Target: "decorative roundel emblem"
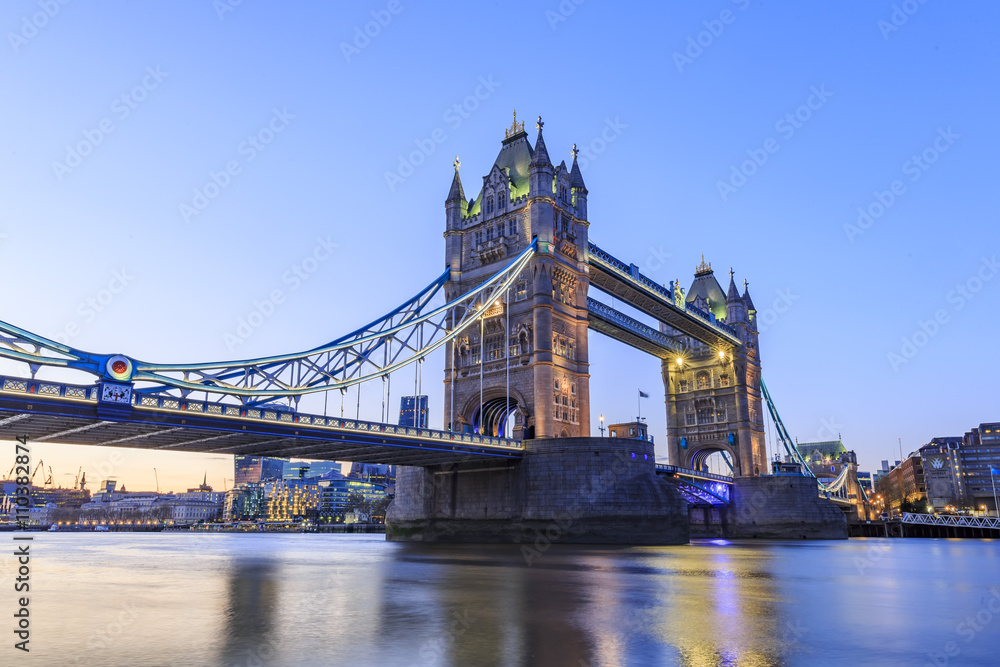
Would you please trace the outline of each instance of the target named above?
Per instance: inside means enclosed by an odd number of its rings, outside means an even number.
[[[110,358],[107,362],[106,367],[109,374],[116,380],[124,381],[130,378],[132,371],[132,364],[129,359],[121,355],[117,355]]]

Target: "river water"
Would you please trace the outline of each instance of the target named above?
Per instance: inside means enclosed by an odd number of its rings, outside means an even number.
[[[13,649],[10,631],[0,664],[133,666],[394,665],[534,665],[583,667],[621,665],[1000,665],[1000,540],[857,540],[825,542],[700,542],[678,547],[608,548],[560,546],[526,552],[519,546],[411,545],[385,542],[382,535],[248,534],[70,534],[36,533],[31,548],[30,655]],[[14,581],[13,557],[3,558],[1,577]],[[12,593],[7,595],[7,609],[16,610]]]

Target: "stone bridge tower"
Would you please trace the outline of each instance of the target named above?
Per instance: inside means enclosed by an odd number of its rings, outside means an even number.
[[[741,297],[731,271],[728,292],[724,294],[711,268],[703,259],[685,299],[686,306],[697,308],[734,328],[742,342],[739,347],[723,349],[710,347],[688,337],[680,337],[687,352],[661,363],[666,396],[668,459],[672,464],[701,470],[712,453],[724,451],[733,465],[735,476],[754,476],[767,473],[764,439],[764,419],[760,387],[761,368],[759,354],[756,312],[747,287]],[[661,324],[663,332],[674,335],[679,333]]]
[[[445,424],[456,430],[529,438],[590,436],[587,292],[589,287],[586,256],[588,245],[587,194],[574,147],[572,167],[552,165],[544,141],[540,116],[534,148],[515,112],[513,125],[506,131],[500,150],[478,193],[467,199],[459,173],[459,159],[446,202],[446,260],[452,275],[445,289],[449,301],[475,288],[508,264],[537,237],[539,251],[504,302],[503,298],[485,312],[480,324],[447,347],[445,375]]]

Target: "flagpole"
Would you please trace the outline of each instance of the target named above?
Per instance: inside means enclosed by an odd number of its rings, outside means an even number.
[[[637,404],[638,409],[637,422],[641,422],[641,394],[642,394],[641,390],[636,390],[638,391]]]

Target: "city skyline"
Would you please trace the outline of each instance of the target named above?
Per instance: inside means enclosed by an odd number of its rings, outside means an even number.
[[[569,161],[577,143],[588,187],[592,239],[664,284],[679,277],[686,288],[702,255],[723,282],[730,265],[749,286],[760,314],[762,371],[790,433],[802,442],[843,438],[865,471],[902,457],[937,437],[961,435],[976,423],[995,421],[995,357],[977,358],[974,374],[956,360],[974,331],[995,331],[1000,320],[1000,281],[995,281],[996,213],[989,168],[1000,137],[991,116],[997,93],[978,84],[979,40],[961,37],[989,26],[928,4],[896,31],[879,28],[891,7],[861,7],[849,18],[822,8],[763,7],[740,2],[705,8],[649,8],[648,26],[589,2],[566,16],[514,2],[526,42],[544,40],[573,63],[558,75],[575,94],[552,88],[549,78],[509,74],[507,38],[485,32],[471,59],[456,58],[451,44],[427,36],[457,34],[465,20],[490,21],[491,11],[469,7],[462,20],[407,5],[313,9],[308,24],[273,6],[150,8],[61,6],[58,15],[6,51],[0,81],[23,104],[0,111],[10,133],[0,173],[10,188],[0,226],[0,258],[19,283],[5,297],[0,319],[80,348],[166,362],[250,357],[313,348],[377,317],[417,291],[444,267],[444,204],[457,152],[467,185],[488,173],[514,109],[530,124],[542,114],[553,162]],[[222,489],[233,457],[35,443],[34,455],[70,484],[77,468],[106,470],[130,488],[153,489],[155,466],[163,489],[183,490],[208,471],[210,485]],[[641,409],[658,444],[666,435],[658,361],[591,334],[591,424],[631,421],[637,389],[650,394]],[[426,364],[431,426],[442,426],[441,354]],[[577,38],[602,32],[619,41],[630,34],[634,52],[594,53]],[[38,11],[36,3],[15,2],[3,9],[2,24],[15,27]],[[360,417],[375,420],[382,412],[377,388],[362,390]],[[335,396],[304,402],[307,412],[340,414]],[[288,45],[286,52],[261,54],[254,46],[264,33]],[[385,24],[367,41],[356,36],[375,16]],[[409,58],[432,76],[411,77]],[[938,86],[922,86],[929,71]]]

